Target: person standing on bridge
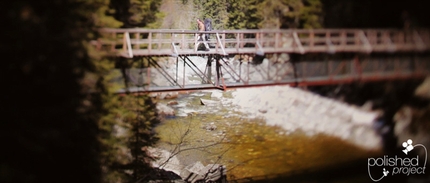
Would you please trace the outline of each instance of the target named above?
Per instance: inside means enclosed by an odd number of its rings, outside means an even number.
[[[195,37],[197,37],[196,40],[195,47],[195,51],[197,51],[199,46],[201,42],[202,40],[206,49],[205,51],[209,51],[209,47],[205,39],[205,35],[204,33],[200,33]],[[204,32],[205,30],[205,26],[203,22],[199,19],[197,19],[197,23],[199,32]]]

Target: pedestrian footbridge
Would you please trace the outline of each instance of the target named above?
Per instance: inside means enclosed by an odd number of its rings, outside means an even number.
[[[254,30],[223,30],[202,32],[186,30],[137,29],[101,29],[102,38],[91,42],[97,50],[107,56],[117,58],[118,63],[130,59],[141,64],[139,68],[121,68],[130,81],[136,81],[127,90],[132,91],[169,91],[210,89],[217,88],[222,89],[268,85],[278,85],[285,84],[298,86],[336,84],[358,81],[364,82],[399,79],[422,78],[428,75],[430,70],[430,30],[426,29],[407,30],[391,29],[302,29]],[[204,41],[197,40],[197,35],[202,33],[209,35],[207,42],[211,50],[205,51],[195,46]],[[197,78],[190,82],[185,76],[186,69],[193,72]],[[137,75],[124,70],[138,69]],[[160,80],[161,75],[165,81],[155,82],[154,79]],[[166,59],[175,63],[165,64]],[[153,75],[155,70],[159,75]]]

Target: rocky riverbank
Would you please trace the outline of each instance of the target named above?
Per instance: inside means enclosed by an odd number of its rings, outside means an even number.
[[[262,117],[266,121],[268,125],[275,125],[283,128],[287,134],[299,130],[303,131],[310,136],[321,133],[328,135],[337,137],[367,149],[377,149],[381,146],[380,138],[372,128],[373,122],[378,117],[379,112],[367,110],[341,102],[335,101],[300,89],[287,86],[276,86],[272,87],[264,87],[234,90],[232,99],[223,100],[224,105],[229,104],[235,106],[231,109],[245,113],[251,118]]]

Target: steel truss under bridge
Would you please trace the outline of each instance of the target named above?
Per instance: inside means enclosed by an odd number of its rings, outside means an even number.
[[[154,92],[211,89],[223,89],[258,86],[275,85],[289,85],[298,86],[323,85],[347,83],[359,81],[364,82],[385,80],[422,78],[428,75],[430,70],[430,54],[395,54],[391,55],[381,54],[361,55],[353,54],[331,55],[322,55],[274,54],[267,56],[261,64],[256,64],[240,56],[226,57],[218,55],[198,56],[181,56],[164,60],[157,60],[161,57],[141,57],[140,60],[149,63],[150,67],[142,68],[129,68],[127,74],[132,82],[127,92]],[[285,61],[286,57],[290,57],[289,61]],[[126,92],[126,90],[121,90],[120,93]]]

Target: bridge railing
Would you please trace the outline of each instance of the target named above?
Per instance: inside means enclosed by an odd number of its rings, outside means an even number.
[[[418,52],[430,50],[430,31],[425,29],[415,30],[381,29],[309,29],[303,30],[299,29],[259,30],[223,30],[203,32],[188,30],[168,30],[146,29],[102,29],[103,38],[93,42],[100,51],[104,51],[114,56],[132,57],[135,56],[150,56],[163,55],[165,56],[203,54],[196,49],[197,43],[205,43],[201,40],[197,40],[198,34],[205,34],[209,36],[208,43],[211,49],[202,53],[215,54],[250,54],[259,52],[268,53],[300,53],[302,54],[312,52],[330,53],[343,52],[363,52],[367,53],[374,52]]]

